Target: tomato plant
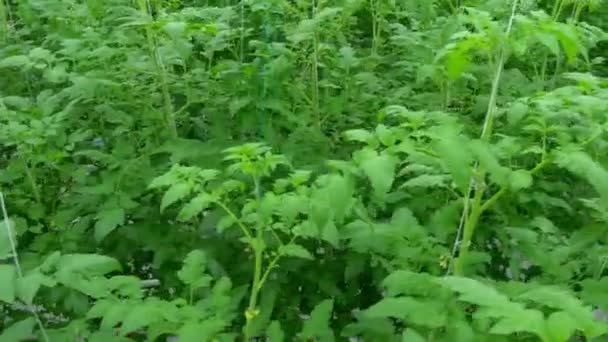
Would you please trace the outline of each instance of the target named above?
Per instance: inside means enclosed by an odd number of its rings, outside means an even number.
[[[0,313],[0,341],[544,341],[600,341],[608,337],[608,158],[605,152],[608,145],[607,3],[602,0],[402,0],[136,0],[24,0],[0,2]]]

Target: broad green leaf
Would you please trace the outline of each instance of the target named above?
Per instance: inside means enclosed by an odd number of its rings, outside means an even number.
[[[570,337],[574,334],[578,327],[578,325],[575,318],[563,311],[553,313],[548,317],[546,322],[548,334],[551,336],[551,341],[562,342],[570,341]]]
[[[352,129],[354,130],[349,130],[343,133],[347,140],[352,141],[356,141],[366,143],[370,143],[374,138],[374,134],[366,130],[360,129]]]
[[[400,186],[403,188],[414,187],[430,188],[431,187],[445,187],[445,180],[449,178],[444,175],[437,175],[425,174],[410,179]]]
[[[167,207],[189,195],[192,190],[192,186],[187,183],[178,183],[171,186],[165,193],[162,199],[160,209],[162,213]]]
[[[333,330],[330,328],[334,303],[333,300],[328,299],[323,301],[316,305],[310,315],[310,318],[304,322],[303,328],[300,337],[304,339],[314,339],[312,338],[320,339],[324,341],[334,341]]]
[[[200,214],[203,210],[207,209],[212,202],[212,198],[209,194],[205,193],[201,193],[195,197],[182,208],[178,215],[178,220],[183,221],[188,221]]]
[[[436,279],[437,282],[451,289],[452,291],[460,293],[460,300],[482,306],[508,306],[511,302],[506,296],[500,293],[495,289],[474,279],[452,276]]]
[[[521,310],[516,313],[504,312],[504,317],[500,319],[497,323],[492,326],[490,333],[495,334],[508,335],[520,332],[527,332],[534,333],[544,341],[548,341],[543,314],[537,310]]]
[[[173,39],[177,39],[183,36],[187,26],[187,24],[183,22],[169,22],[165,24],[163,28],[166,33]]]
[[[199,323],[195,322],[188,322],[179,330],[178,334],[179,342],[189,342],[212,341],[215,336],[224,330],[226,322],[220,319],[216,318],[211,318]]]
[[[587,153],[580,151],[558,151],[556,154],[556,164],[565,169],[584,179],[592,185],[602,198],[604,203],[608,204],[608,171],[592,159]]]
[[[529,109],[527,105],[521,102],[516,102],[510,106],[507,112],[507,121],[509,125],[515,125],[521,121],[526,115],[528,113]]]
[[[19,55],[15,56],[11,56],[0,60],[0,67],[5,68],[9,68],[13,67],[17,68],[29,65],[31,62],[28,56],[22,55]]]
[[[533,180],[532,176],[530,172],[526,170],[517,170],[509,174],[509,179],[510,187],[515,191],[523,189],[528,188],[533,184]]]
[[[145,302],[137,305],[133,307],[126,313],[121,325],[120,332],[123,336],[136,331],[162,319],[162,313],[159,307],[153,302]]]
[[[273,321],[268,327],[266,334],[269,340],[269,342],[283,342],[285,337],[285,335],[281,327],[281,323],[277,321]]]
[[[174,166],[171,170],[164,174],[153,179],[151,183],[149,184],[148,188],[151,189],[155,189],[164,187],[172,185],[178,182],[179,180],[176,173],[176,167]]]
[[[426,273],[420,273],[403,270],[399,270],[392,273],[382,281],[382,285],[386,288],[388,296],[408,295],[428,297],[436,293],[439,288],[433,282],[434,277]]]
[[[97,221],[95,225],[95,233],[94,233],[96,241],[102,241],[109,234],[118,227],[125,223],[126,216],[125,212],[123,208],[112,208],[100,212],[97,216]]]
[[[310,252],[300,245],[293,243],[289,243],[291,244],[284,245],[279,247],[278,251],[280,254],[306,259],[313,260],[314,258],[312,254]]]
[[[51,278],[46,276],[40,272],[34,271],[34,272],[27,274],[22,278],[17,279],[17,287],[16,289],[17,297],[27,304],[32,304],[33,300],[37,293],[40,287],[43,285],[50,287],[56,286],[56,282]]]
[[[178,278],[187,285],[193,288],[205,287],[209,285],[212,279],[209,275],[205,274],[205,272],[207,265],[207,255],[201,250],[194,250],[189,253],[184,261],[183,267],[177,273]]]
[[[0,342],[11,342],[33,340],[31,338],[35,336],[33,332],[36,322],[35,318],[30,317],[15,323],[6,328],[2,332],[0,336]]]
[[[60,257],[57,264],[57,268],[58,272],[68,274],[78,273],[88,275],[88,276],[103,275],[116,271],[122,270],[120,263],[115,259],[107,256],[95,254],[68,254]]]
[[[384,153],[377,155],[366,155],[360,164],[361,167],[369,179],[374,190],[375,195],[380,198],[384,197],[386,193],[390,191],[395,177],[395,171],[398,161],[396,157]]]
[[[437,302],[422,301],[408,297],[387,297],[365,310],[364,312],[366,316],[378,318],[396,318],[402,320],[407,323],[434,328],[439,328],[445,325],[447,321],[447,314],[442,305]]]
[[[404,342],[426,342],[426,341],[419,333],[414,330],[410,328],[409,328],[402,334],[402,338],[401,341]]]
[[[10,304],[14,303],[16,295],[16,271],[14,265],[0,265],[0,301]]]
[[[442,138],[437,142],[436,149],[447,170],[451,173],[453,180],[459,190],[463,193],[467,191],[472,174],[471,166],[473,161],[469,149],[467,141],[463,138],[458,136],[451,129],[441,133]]]

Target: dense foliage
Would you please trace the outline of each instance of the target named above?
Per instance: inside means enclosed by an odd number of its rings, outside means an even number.
[[[608,3],[597,0],[77,0],[3,0],[0,9],[0,341],[342,341],[603,341],[608,333],[608,89]]]

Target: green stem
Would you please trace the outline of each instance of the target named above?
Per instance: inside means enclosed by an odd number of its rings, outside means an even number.
[[[485,185],[477,184],[469,215],[466,217],[463,229],[462,239],[460,245],[459,254],[454,263],[454,274],[457,276],[464,276],[464,267],[473,235],[480,217],[483,212],[482,209],[482,201]],[[481,172],[477,180],[482,182],[485,177],[485,171]]]
[[[253,274],[251,290],[248,306],[245,313],[246,322],[245,331],[245,337],[244,341],[251,341],[253,337],[253,323],[258,314],[257,303],[260,291],[262,287],[262,279],[264,247],[262,223],[258,222],[255,239],[252,245],[254,253],[254,274]],[[253,179],[254,185],[255,197],[258,207],[261,201],[261,194],[260,181],[258,177],[254,176]]]
[[[145,30],[149,52],[154,62],[158,79],[159,79],[159,84],[163,98],[164,111],[165,111],[163,120],[167,126],[172,137],[177,137],[177,126],[175,121],[173,104],[171,98],[168,81],[168,75],[157,46],[156,41],[156,36],[149,26],[146,26]],[[139,9],[142,14],[147,17],[151,17],[148,6],[147,0],[138,0]]]
[[[240,3],[240,29],[239,50],[239,63],[243,63],[244,59],[245,41],[245,0],[241,0]]]
[[[32,192],[37,203],[40,204],[42,203],[40,192],[34,176],[27,162],[24,162],[24,167],[27,179],[32,190]]]
[[[311,98],[313,109],[313,119],[317,128],[320,130],[321,128],[321,123],[319,99],[319,74],[318,70],[319,58],[319,41],[317,28],[316,27],[313,36],[313,45],[312,64],[311,68],[312,74],[311,76],[312,80],[312,90]],[[316,1],[312,0],[312,18],[314,18],[317,12]]]
[[[228,208],[225,204],[219,201],[214,202],[223,209],[237,224],[240,228],[250,244],[253,242],[253,237],[252,235],[239,218],[235,215],[233,211]]]
[[[460,276],[464,275],[464,267],[473,235],[480,217],[483,212],[482,205],[482,201],[486,186],[485,185],[486,170],[478,165],[475,176],[471,180],[467,197],[474,190],[473,202],[469,211],[469,206],[465,203],[462,216],[461,224],[458,229],[457,236],[459,237],[462,228],[462,239],[460,242],[459,254],[454,263],[454,274]],[[501,76],[506,57],[506,50],[504,45],[500,53],[497,64],[497,68],[493,79],[491,92],[486,115],[481,134],[481,140],[487,142],[490,138],[492,134],[494,117],[495,117],[497,99]],[[506,32],[507,38],[510,35],[519,1],[514,0],[511,14]],[[459,245],[458,238],[457,238],[454,245]]]
[[[376,4],[374,0],[370,0],[370,13],[372,17],[372,42],[371,51],[372,55],[376,55],[377,53],[378,37],[378,26],[377,9]]]

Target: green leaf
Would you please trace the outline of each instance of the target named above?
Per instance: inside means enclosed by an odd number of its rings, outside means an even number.
[[[293,243],[289,243],[291,244],[284,245],[279,247],[278,251],[279,253],[284,255],[307,259],[312,260],[314,259],[313,255],[310,252],[300,245]]]
[[[220,319],[215,318],[211,318],[199,323],[195,322],[188,322],[179,330],[178,334],[179,342],[189,342],[212,341],[215,336],[224,330],[226,322]]]
[[[395,177],[395,171],[398,161],[396,157],[384,153],[379,155],[375,154],[368,154],[363,156],[360,166],[369,179],[374,190],[375,195],[382,199],[390,190]]]
[[[9,68],[13,67],[17,68],[29,65],[31,63],[29,57],[24,55],[19,55],[15,56],[11,56],[0,60],[0,67],[5,68]]]
[[[104,255],[92,254],[68,254],[60,257],[57,264],[58,273],[71,274],[76,273],[85,274],[89,276],[102,275],[116,271],[122,270],[120,263],[115,259]]]
[[[6,328],[4,330],[0,336],[0,342],[11,342],[31,340],[34,335],[33,331],[36,324],[35,318],[31,317],[18,322],[17,322]]]
[[[415,187],[429,188],[432,187],[445,187],[445,182],[448,177],[444,175],[438,175],[424,174],[419,176],[418,176],[408,180],[401,186],[402,188]]]
[[[301,338],[306,339],[311,339],[316,338],[324,340],[333,341],[334,339],[333,332],[330,327],[330,323],[332,316],[334,300],[327,299],[317,304],[311,313],[310,318],[304,322],[303,328],[300,334]]]
[[[443,326],[447,323],[447,313],[439,303],[426,301],[422,301],[408,297],[388,297],[373,305],[364,311],[366,316],[376,318],[397,318],[411,324],[433,328],[439,328]]]
[[[460,300],[483,306],[495,305],[506,306],[510,304],[510,300],[504,295],[500,293],[495,289],[476,280],[462,277],[450,276],[436,279],[437,282],[449,288],[453,291],[461,294],[459,298]]]
[[[525,332],[534,333],[544,341],[548,341],[545,326],[543,314],[537,310],[526,310],[517,311],[517,313],[511,312],[504,312],[504,317],[500,319],[497,323],[492,326],[490,333],[495,334],[508,335],[516,333]]]
[[[165,24],[163,28],[166,33],[173,39],[177,39],[183,36],[187,26],[187,24],[183,22],[169,22]]]
[[[0,301],[11,304],[14,303],[16,295],[16,273],[14,265],[0,265]]]
[[[404,342],[426,342],[426,340],[419,333],[414,330],[410,328],[409,328],[403,333],[401,341]]]
[[[32,304],[35,297],[40,287],[43,285],[50,287],[56,286],[56,282],[51,278],[37,271],[31,273],[26,275],[22,278],[17,279],[17,297],[27,304]]]
[[[451,173],[453,180],[457,187],[462,193],[466,193],[468,188],[472,173],[471,165],[473,160],[469,151],[468,142],[451,129],[447,128],[442,132],[440,132],[441,138],[436,145],[436,149],[447,170]]]
[[[129,310],[124,317],[121,325],[120,332],[123,336],[136,331],[162,319],[163,314],[155,302],[147,302],[136,305]]]
[[[525,170],[517,170],[510,173],[509,180],[510,185],[513,190],[516,191],[523,189],[528,188],[532,185],[533,181],[532,175],[529,171]]]
[[[213,198],[209,194],[205,193],[201,193],[195,197],[182,208],[178,215],[177,219],[183,222],[188,221],[200,214],[203,210],[207,209],[212,202]]]
[[[162,213],[167,207],[189,195],[192,190],[192,186],[187,183],[178,183],[171,186],[165,193],[162,199],[160,209]]]
[[[95,225],[95,233],[94,233],[96,241],[100,242],[108,235],[119,226],[123,225],[125,222],[126,216],[125,212],[123,208],[112,208],[100,212],[97,216],[97,221]]]
[[[193,288],[207,287],[210,283],[212,279],[209,275],[205,274],[208,260],[207,259],[206,253],[201,250],[194,250],[189,253],[184,261],[183,267],[177,273],[178,278],[187,285]]]
[[[578,327],[576,320],[569,314],[563,311],[559,311],[553,313],[548,317],[546,322],[547,326],[547,330],[551,336],[551,341],[560,342],[565,342],[569,341],[571,336],[574,334]]]
[[[269,340],[269,342],[283,342],[285,337],[285,335],[281,327],[281,323],[277,321],[273,321],[268,327],[266,334]]]
[[[346,139],[350,141],[357,141],[365,143],[369,143],[373,141],[374,137],[373,133],[370,132],[366,130],[360,129],[353,129],[347,131],[343,133]]]

